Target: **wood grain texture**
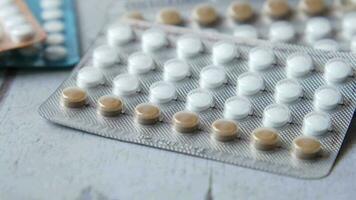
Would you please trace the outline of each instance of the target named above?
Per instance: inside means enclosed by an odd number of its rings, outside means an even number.
[[[355,186],[356,148],[355,124],[332,172],[328,177],[318,180],[303,180],[276,175],[198,158],[137,145],[120,142],[99,137],[52,124],[40,118],[37,112],[39,106],[60,84],[69,75],[70,71],[18,71],[0,105],[0,199],[76,199],[83,200],[142,199],[271,199],[353,199],[356,194]],[[105,20],[105,10],[110,0],[97,1],[93,0],[78,0],[78,7],[83,49],[86,49]]]

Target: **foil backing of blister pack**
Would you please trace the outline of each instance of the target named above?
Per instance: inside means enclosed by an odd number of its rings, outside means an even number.
[[[356,57],[351,54],[320,51],[305,47],[285,44],[272,44],[264,41],[244,40],[216,33],[196,33],[188,29],[170,26],[164,26],[141,21],[125,21],[134,29],[137,39],[121,48],[120,55],[122,62],[114,67],[103,71],[107,80],[104,85],[88,90],[89,99],[87,107],[80,109],[70,109],[62,107],[60,102],[61,92],[64,88],[76,85],[76,76],[81,67],[92,66],[92,52],[93,48],[106,42],[105,30],[101,33],[93,47],[85,56],[70,76],[41,106],[39,110],[40,115],[52,122],[104,137],[158,148],[251,168],[301,178],[319,178],[327,175],[331,170],[352,119],[356,103],[356,81],[354,77],[348,79],[346,83],[339,87],[345,102],[335,111],[331,113],[333,131],[320,138],[324,154],[316,160],[305,161],[294,158],[291,154],[291,144],[293,139],[302,134],[302,122],[305,115],[313,110],[313,104],[312,100],[314,92],[318,87],[325,84],[322,73],[323,67],[327,61],[333,58],[342,58],[346,60],[354,67],[356,66]],[[304,90],[304,97],[297,103],[290,107],[292,112],[292,123],[279,129],[281,140],[281,147],[275,151],[267,152],[256,151],[250,144],[251,133],[254,129],[262,126],[262,117],[263,109],[268,105],[274,103],[273,88],[278,81],[286,77],[285,68],[285,59],[294,52],[306,52],[313,58],[317,71],[307,78],[300,81]],[[212,140],[210,136],[210,126],[213,121],[223,117],[224,102],[228,98],[235,95],[235,90],[237,76],[248,70],[247,58],[250,49],[257,46],[267,46],[273,49],[277,59],[276,63],[271,70],[262,73],[266,84],[266,89],[259,95],[251,99],[253,106],[254,113],[245,120],[238,121],[241,130],[239,138],[231,142],[223,143]],[[144,126],[135,123],[133,110],[138,103],[149,102],[149,86],[153,83],[162,79],[162,68],[165,61],[176,57],[175,42],[179,36],[190,33],[198,34],[205,46],[205,51],[200,55],[188,61],[192,69],[192,77],[186,81],[176,84],[178,96],[177,100],[160,106],[162,110],[162,121],[156,125]],[[199,88],[199,73],[200,69],[212,63],[210,53],[212,44],[222,40],[236,43],[241,56],[224,66],[228,76],[228,83],[219,89],[211,91],[215,99],[215,106],[210,109],[199,114],[201,119],[200,130],[194,134],[181,134],[174,131],[171,126],[171,118],[174,113],[185,109],[185,98],[188,92],[195,88]],[[153,27],[160,29],[167,33],[170,43],[169,47],[152,55],[158,68],[147,75],[140,76],[141,84],[141,92],[132,97],[122,97],[125,103],[125,113],[117,117],[107,118],[98,115],[96,109],[96,103],[99,97],[112,93],[112,80],[116,75],[127,72],[127,57],[132,53],[141,50],[140,37],[144,31]]]
[[[228,15],[228,7],[235,1],[229,0],[176,0],[172,1],[168,0],[132,0],[125,3],[125,12],[136,11],[140,12],[145,20],[153,22],[157,22],[157,16],[163,8],[173,8],[179,11],[183,19],[183,23],[179,26],[189,27],[195,30],[216,31],[221,33],[233,35],[238,30],[242,31],[246,29],[245,25],[251,25],[256,29],[258,39],[269,40],[273,40],[270,35],[270,27],[278,22],[287,22],[294,27],[295,35],[292,40],[283,42],[308,46],[313,46],[316,48],[333,51],[354,51],[356,47],[351,44],[352,36],[345,36],[342,26],[343,17],[348,13],[354,11],[347,9],[344,2],[325,0],[325,4],[328,9],[323,14],[315,15],[307,15],[300,10],[300,0],[289,0],[288,3],[292,12],[289,17],[279,18],[272,18],[267,15],[265,11],[265,1],[256,0],[246,1],[250,3],[255,13],[253,19],[245,22],[237,22],[231,19]],[[208,26],[204,26],[200,25],[192,19],[192,14],[196,5],[207,4],[212,6],[217,10],[219,17],[218,23]],[[309,41],[305,32],[307,22],[311,19],[321,17],[329,21],[331,28],[331,32],[325,36],[314,41]],[[116,11],[120,9],[123,3],[117,3],[117,5],[113,6],[111,14],[113,19],[119,18]],[[314,28],[319,30],[324,29],[324,27]]]

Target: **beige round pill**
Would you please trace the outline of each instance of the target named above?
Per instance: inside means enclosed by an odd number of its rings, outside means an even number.
[[[326,6],[324,0],[301,0],[301,5],[300,3],[301,8],[306,14],[311,15],[317,15],[321,14],[326,10]]]
[[[191,133],[198,129],[199,123],[199,119],[198,115],[192,112],[186,111],[182,111],[175,113],[172,120],[173,126],[173,127],[177,132],[184,133]]]
[[[113,96],[103,96],[99,98],[97,104],[98,113],[104,116],[110,117],[119,115],[122,111],[123,107],[123,103],[121,99],[117,97]]]
[[[245,22],[251,20],[253,17],[254,13],[250,3],[246,2],[244,2],[236,1],[231,4],[228,9],[228,16],[232,18],[234,20],[240,22]]]
[[[224,142],[225,141],[229,141],[234,139],[237,138],[238,134],[239,126],[234,122],[230,120],[220,119],[215,121],[214,121],[212,125],[212,138],[216,139],[216,140]]]
[[[269,128],[256,128],[252,133],[251,140],[252,138],[252,143],[255,148],[259,150],[266,151],[275,149],[279,144],[279,135],[277,131],[273,129]]]
[[[321,150],[321,143],[315,138],[307,136],[302,136],[295,138],[293,141],[293,153],[297,158],[304,159],[312,159],[316,157],[320,154]]]
[[[76,108],[83,107],[86,103],[87,98],[87,94],[86,91],[78,87],[66,87],[62,92],[61,96],[62,104],[66,107],[72,108]]]
[[[217,22],[218,18],[218,15],[214,7],[208,4],[203,4],[196,6],[193,12],[192,18],[201,25],[206,26],[212,25]]]
[[[291,11],[287,0],[267,0],[266,3],[266,13],[273,18],[282,18],[286,17],[290,14],[290,10]]]
[[[160,11],[157,16],[157,22],[159,23],[171,25],[178,25],[182,24],[183,20],[179,11],[174,8],[165,8],[161,10]]]
[[[132,11],[130,12],[129,12],[123,15],[122,18],[125,19],[131,19],[140,20],[144,20],[144,18],[141,12],[137,11]]]
[[[160,115],[160,110],[157,106],[147,103],[143,103],[138,105],[137,105],[135,109],[135,117],[137,122],[144,125],[150,125],[154,124],[159,121]]]

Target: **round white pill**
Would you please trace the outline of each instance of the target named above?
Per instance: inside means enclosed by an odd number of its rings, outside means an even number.
[[[254,26],[250,25],[238,25],[234,30],[234,36],[239,38],[256,39],[258,38],[258,34],[257,30]]]
[[[63,3],[62,0],[41,0],[40,4],[41,8],[45,10],[49,9],[58,8],[63,5],[61,4]]]
[[[10,30],[10,36],[12,40],[13,41],[17,43],[24,42],[33,38],[35,34],[33,27],[29,24],[25,23],[27,24],[22,24],[14,27],[14,28]]]
[[[105,78],[103,74],[97,69],[92,67],[84,67],[78,71],[77,78],[77,86],[83,88],[88,88],[95,87],[97,86],[105,83]]]
[[[269,48],[265,47],[256,47],[249,51],[249,59],[248,64],[249,62],[249,68],[253,71],[260,71],[265,70],[271,67],[275,62],[275,56],[273,50]]]
[[[49,46],[45,48],[45,59],[48,60],[53,61],[57,61],[62,60],[66,58],[68,54],[68,51],[66,47],[58,45],[53,45],[55,46]]]
[[[258,93],[262,90],[264,89],[264,81],[262,77],[259,74],[251,72],[245,72],[238,77],[237,84],[237,91],[239,95],[244,96],[249,96],[254,95]]]
[[[52,34],[48,34],[45,42],[47,46],[48,45],[61,45],[65,43],[65,37],[63,33],[50,33]]]
[[[352,12],[345,14],[342,21],[342,26],[343,36],[347,39],[351,39],[356,33],[356,25],[355,27],[356,21],[356,12]]]
[[[189,65],[185,62],[178,59],[173,59],[166,61],[164,64],[164,80],[169,81],[180,81],[184,79],[189,76],[190,76],[190,69]]]
[[[151,56],[145,53],[141,52],[136,52],[132,54],[131,54],[128,59],[128,69],[129,73],[134,74],[143,74],[147,73],[155,68],[155,64]]]
[[[214,101],[212,95],[208,92],[204,90],[200,89],[195,89],[191,91],[190,91],[187,96],[187,109],[196,112],[200,112],[208,109],[214,106]]]
[[[59,20],[52,20],[50,21],[44,22],[43,26],[44,30],[48,33],[54,33],[63,32],[65,28],[65,26],[63,22]]]
[[[120,46],[126,44],[134,39],[134,33],[130,26],[118,24],[117,24],[108,28],[107,33],[107,41],[110,46],[115,47]]]
[[[52,20],[56,20],[61,19],[64,17],[64,14],[62,10],[60,9],[51,9],[47,10],[43,10],[41,14],[42,19],[46,21]]]
[[[313,47],[316,49],[327,51],[340,51],[341,48],[338,42],[332,39],[323,39],[316,41],[313,45]]]
[[[246,118],[246,117],[252,113],[252,107],[251,103],[247,98],[240,96],[235,96],[226,100],[224,108],[224,117],[228,119],[233,119],[237,120]]]
[[[119,62],[119,54],[116,49],[111,47],[107,45],[103,45],[94,49],[93,54],[93,63],[94,67],[104,68],[111,67],[117,63]]]
[[[153,83],[150,87],[150,98],[151,102],[156,103],[167,103],[171,101],[176,98],[176,90],[173,84],[172,84],[168,82],[161,81]]]
[[[162,31],[158,29],[149,29],[144,32],[142,36],[142,48],[145,53],[156,51],[168,45],[168,40],[165,33]]]
[[[191,58],[197,55],[203,51],[203,45],[201,41],[198,36],[192,35],[184,35],[180,37],[177,42],[177,52],[178,56],[180,59],[184,59]]]
[[[235,44],[230,42],[221,41],[216,43],[215,43],[212,50],[213,58],[213,63],[216,65],[227,64],[225,63],[231,62],[234,58],[238,58],[239,57],[239,53]]]
[[[290,78],[299,78],[305,76],[311,72],[314,68],[313,60],[312,59],[308,54],[300,52],[298,52],[293,54],[288,57],[286,62],[287,68],[287,76]]]
[[[266,127],[274,128],[278,128],[283,126],[287,124],[291,119],[291,115],[290,110],[286,106],[278,104],[271,104],[264,109],[263,120],[263,125]]]
[[[273,42],[289,42],[295,39],[296,33],[296,32],[293,25],[291,23],[284,21],[278,21],[271,24],[269,32],[269,39]]]
[[[329,115],[323,112],[318,112],[312,111],[314,112],[309,113],[304,117],[303,124],[303,131],[304,135],[315,136],[320,136],[326,133],[330,130],[331,130],[331,120]]]
[[[327,62],[324,69],[324,77],[328,83],[333,84],[341,83],[345,81],[349,76],[352,76],[353,72],[352,68],[351,67],[345,60],[341,59],[334,59]]]
[[[138,92],[140,88],[140,83],[137,77],[133,75],[129,74],[121,74],[117,76],[116,76],[113,81],[113,92],[115,95],[122,96],[127,96],[132,95]]]
[[[221,86],[225,83],[227,82],[227,77],[224,68],[211,65],[203,68],[200,73],[200,86],[203,88],[208,89],[212,89],[217,88]]]
[[[314,102],[314,106],[315,106],[317,110],[324,110],[326,111],[335,109],[342,101],[342,96],[340,92],[335,88],[331,86],[321,86],[315,91]]]
[[[332,31],[332,27],[328,19],[324,17],[314,17],[307,21],[305,32],[306,34],[306,38],[308,42],[312,43],[316,41],[324,38],[328,36],[329,36]]]
[[[5,28],[9,30],[14,28],[19,25],[21,25],[27,23],[27,22],[26,18],[22,15],[12,15],[14,16],[10,16],[3,21]]]
[[[286,103],[286,104],[294,102],[300,98],[303,94],[303,90],[301,85],[296,80],[292,79],[283,79],[276,84],[275,89],[275,96],[277,103]]]

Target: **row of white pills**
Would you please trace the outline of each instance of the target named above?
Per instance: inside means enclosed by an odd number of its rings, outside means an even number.
[[[158,50],[166,47],[170,44],[165,33],[156,29],[148,29],[142,36],[142,52],[131,55],[129,59],[129,69],[136,71],[136,73],[145,73],[153,68],[153,60],[147,55]],[[103,46],[94,50],[94,65],[97,67],[108,67],[118,62],[117,52],[113,49],[134,39],[135,35],[131,28],[127,26],[118,25],[109,28],[107,37],[109,46]],[[286,63],[287,76],[290,78],[300,78],[305,76],[314,70],[314,64],[312,59],[309,55],[302,53],[295,53],[288,57]],[[329,84],[338,84],[344,82],[348,77],[353,75],[352,69],[348,63],[340,59],[334,59],[325,64],[325,68],[324,77]],[[249,66],[251,71],[262,71],[271,68],[276,61],[276,58],[272,49],[265,47],[254,47],[249,53]],[[178,58],[185,60],[204,52],[204,46],[200,39],[194,35],[184,35],[178,39],[176,45]],[[224,42],[217,42],[212,49],[212,57],[214,65],[222,65],[231,61],[236,58],[238,58],[240,54],[235,44]],[[183,66],[180,62],[179,66]]]
[[[25,42],[31,39],[35,36],[35,30],[31,23],[29,22],[24,13],[22,13],[20,9],[16,3],[12,0],[3,0],[0,4],[0,19],[2,23],[3,28],[2,32],[0,27],[0,40],[2,40],[5,34],[5,33],[9,35],[12,41],[12,42],[17,43]]]
[[[313,60],[306,54],[294,54],[287,59],[287,73],[290,78],[298,78],[306,75],[313,70]],[[328,82],[332,84],[336,84],[345,81],[347,77],[352,75],[352,68],[346,63],[341,60],[333,60],[326,64],[325,69],[325,77]],[[250,51],[249,60],[249,64],[252,71],[256,71],[263,70],[270,67],[276,61],[272,50],[264,48],[256,48]],[[146,73],[154,68],[154,61],[149,55],[142,52],[138,52],[131,55],[129,59],[129,71],[132,73]],[[183,58],[195,55],[203,50],[203,46],[200,40],[191,36],[182,36],[177,43],[178,55]],[[202,72],[201,86],[208,88],[218,87],[226,81],[226,77],[222,69],[211,66],[204,69]],[[216,64],[222,63],[230,61],[239,56],[235,45],[221,42],[215,45],[213,49],[213,59]],[[185,63],[178,60],[171,60],[165,64],[165,76],[167,80],[180,80],[189,75],[189,67]],[[107,46],[98,47],[94,52],[94,66],[109,66],[118,61],[115,50]],[[248,88],[240,87],[239,90],[244,95],[254,94],[263,88],[263,79],[256,74],[249,73],[240,77],[238,85],[243,85],[243,81],[254,82],[253,88]],[[148,30],[143,36],[143,49],[149,43],[155,40],[146,35],[152,35],[153,32],[161,34],[159,42],[152,45],[163,47],[162,41],[166,41],[164,33],[154,30]],[[124,30],[125,33],[130,33],[128,38],[133,39],[133,33],[129,30]],[[288,81],[280,87],[287,85],[296,86]],[[173,70],[178,67],[183,70]],[[211,74],[218,75],[211,78]],[[104,59],[106,63],[103,65]],[[219,52],[225,52],[224,54]],[[299,94],[301,92],[295,92]],[[110,57],[110,59],[105,59]]]
[[[63,5],[63,0],[41,0],[40,4],[42,11],[41,16],[43,21],[43,26],[48,35],[45,44],[45,56],[47,60],[56,61],[66,58],[68,51],[65,45],[66,38],[65,33],[65,25],[63,21],[64,20]]]

